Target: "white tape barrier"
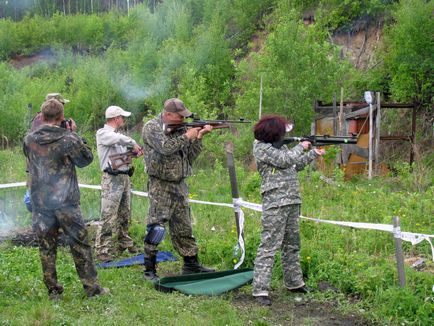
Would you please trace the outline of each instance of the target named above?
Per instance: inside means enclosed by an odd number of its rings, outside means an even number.
[[[1,184],[0,185],[0,189],[6,188],[10,188],[17,187],[26,186],[26,182],[19,182],[17,183]]]
[[[394,230],[393,225],[356,222],[351,222],[328,220],[324,220],[302,216],[300,216],[301,218],[319,223],[325,223],[361,229],[367,229],[384,231],[392,233],[395,238],[400,238],[405,241],[411,242],[412,245],[416,245],[424,240],[428,241],[431,247],[433,260],[434,262],[434,247],[431,240],[434,236],[434,235],[430,235],[408,232],[402,232],[399,228]],[[241,219],[242,221],[242,227],[244,227],[244,214],[241,207],[243,207],[261,212],[263,205],[244,201],[242,198],[233,198],[233,204],[209,202],[190,199],[189,202],[194,203],[227,207],[232,207],[235,211],[240,212],[240,230],[238,245],[243,244],[242,252],[242,256],[238,264],[244,260],[244,240],[240,241],[243,229],[241,229]],[[25,186],[26,182],[17,182],[19,183],[0,184],[0,189],[5,188],[9,188]],[[100,186],[93,185],[79,184],[79,187],[91,189],[100,190]],[[148,193],[139,191],[132,190],[133,194],[144,197],[148,197]]]
[[[235,252],[241,251],[241,256],[239,260],[234,267],[234,269],[238,269],[242,264],[244,262],[245,256],[245,246],[243,234],[244,234],[244,213],[240,206],[237,202],[241,199],[239,198],[235,198],[237,199],[233,199],[233,207],[235,212],[238,213],[238,241]]]

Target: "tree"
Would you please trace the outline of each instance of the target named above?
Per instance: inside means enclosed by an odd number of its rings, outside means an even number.
[[[394,15],[395,23],[387,32],[385,36],[386,51],[385,58],[385,63],[386,69],[390,75],[390,89],[393,99],[400,101],[415,101],[421,105],[425,110],[429,110],[433,100],[434,70],[434,43],[433,39],[434,23],[432,16],[434,9],[434,1],[416,0],[403,0]]]

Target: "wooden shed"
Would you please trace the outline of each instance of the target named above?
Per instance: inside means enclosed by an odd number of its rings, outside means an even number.
[[[349,179],[353,176],[359,174],[365,174],[370,178],[374,175],[382,175],[388,172],[388,169],[380,155],[380,146],[384,145],[385,141],[392,140],[408,141],[414,144],[415,139],[416,115],[415,104],[381,103],[381,97],[379,92],[372,94],[372,99],[371,103],[354,101],[350,102],[341,101],[338,106],[335,96],[332,103],[324,103],[321,101],[315,101],[314,106],[314,110],[316,114],[315,120],[312,126],[312,134],[323,135],[357,136],[357,145],[341,145],[342,151],[336,156],[336,162],[345,172],[345,179]],[[382,109],[404,108],[412,110],[412,120],[411,131],[406,135],[381,135],[381,121]],[[324,162],[320,162],[318,167],[327,173],[334,168],[328,165]],[[413,148],[410,152],[410,165],[414,159]]]

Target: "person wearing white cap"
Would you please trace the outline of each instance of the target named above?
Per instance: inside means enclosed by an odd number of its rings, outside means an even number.
[[[156,265],[157,247],[164,237],[165,233],[165,222],[169,225],[170,235],[174,249],[184,258],[183,274],[210,272],[215,270],[201,265],[198,260],[198,248],[192,232],[188,188],[185,179],[192,174],[192,163],[200,153],[202,149],[202,137],[212,131],[212,126],[207,125],[202,128],[179,128],[170,133],[165,133],[165,125],[182,123],[191,113],[180,99],[172,98],[165,101],[163,112],[158,116],[145,124],[142,131],[144,146],[146,172],[149,176],[148,183],[148,191],[150,204],[147,221],[147,232],[144,242],[144,261],[145,267],[144,276],[146,280],[154,281],[158,280]]]
[[[95,246],[97,259],[104,262],[112,260],[117,253],[127,250],[131,253],[138,252],[128,232],[131,221],[131,186],[129,178],[132,174],[133,170],[130,164],[121,165],[118,169],[113,169],[109,156],[125,152],[130,148],[136,156],[141,156],[143,153],[141,148],[135,140],[119,132],[119,130],[125,123],[125,118],[130,116],[131,112],[126,111],[118,106],[110,106],[105,110],[106,123],[103,128],[99,129],[96,134],[97,150],[102,173],[101,210],[101,224],[97,231],[96,242]],[[114,239],[117,239],[117,246],[115,248]]]

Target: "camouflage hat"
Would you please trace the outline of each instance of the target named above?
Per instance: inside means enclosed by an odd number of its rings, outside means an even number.
[[[45,102],[46,101],[50,99],[56,99],[63,104],[70,102],[69,100],[64,98],[60,93],[48,93],[45,98]]]
[[[184,117],[190,117],[192,113],[186,108],[184,104],[180,99],[176,98],[172,98],[167,100],[164,102],[164,110],[167,112],[177,113]]]

